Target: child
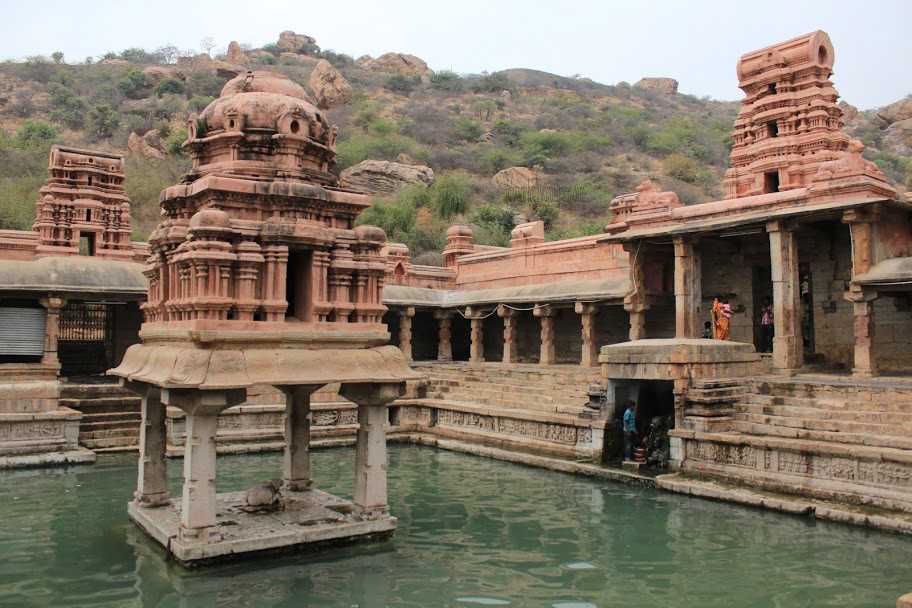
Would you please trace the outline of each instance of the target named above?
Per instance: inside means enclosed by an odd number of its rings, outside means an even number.
[[[637,440],[636,417],[636,404],[632,401],[627,401],[626,408],[623,417],[624,451],[624,456],[625,460],[632,460],[633,454],[633,449]]]
[[[705,339],[712,339],[713,337],[712,325],[710,321],[705,321],[702,336]]]

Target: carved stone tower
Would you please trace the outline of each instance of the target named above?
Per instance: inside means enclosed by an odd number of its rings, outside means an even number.
[[[41,188],[33,228],[39,234],[35,257],[70,255],[83,255],[132,261],[130,204],[124,189],[123,160],[121,156],[54,145],[49,158],[49,175],[47,183]]]
[[[399,349],[389,345],[381,298],[386,262],[380,253],[387,240],[378,227],[354,225],[356,217],[371,203],[366,195],[337,187],[333,173],[336,131],[298,85],[278,73],[249,72],[226,83],[221,95],[191,121],[187,143],[193,168],[181,183],[161,192],[162,221],[149,238],[151,253],[145,273],[150,283],[140,344],[130,347],[120,366],[112,371],[144,396],[139,486],[130,508],[131,517],[155,538],[171,538],[166,546],[181,561],[189,562],[263,549],[262,530],[252,522],[249,533],[241,517],[240,524],[227,531],[219,528],[215,515],[243,508],[243,495],[215,495],[215,437],[219,412],[245,401],[247,388],[254,384],[275,386],[286,395],[284,476],[280,492],[286,526],[277,525],[266,544],[275,548],[328,539],[388,533],[396,526],[387,509],[385,435],[386,405],[402,393],[405,380],[416,378]],[[343,509],[336,498],[311,488],[309,450],[310,395],[323,385],[339,383],[341,394],[359,407],[354,501]],[[168,498],[163,461],[165,405],[180,408],[188,415],[183,498],[179,507]],[[319,533],[301,533],[302,510],[323,523]],[[179,527],[168,514],[168,510],[179,510]],[[349,514],[333,519],[332,510]]]
[[[848,147],[849,138],[843,132],[842,110],[837,106],[838,95],[830,80],[834,59],[834,51],[828,35],[821,30],[743,55],[737,65],[739,85],[746,95],[735,123],[730,169],[726,172],[723,187],[726,199],[776,192],[808,186],[820,164],[838,158]]]

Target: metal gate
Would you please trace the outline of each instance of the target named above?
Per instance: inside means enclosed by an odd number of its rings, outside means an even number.
[[[112,331],[113,316],[110,305],[101,303],[71,302],[61,309],[58,342],[58,349],[61,366],[61,374],[66,376],[102,374],[109,368],[113,350]]]

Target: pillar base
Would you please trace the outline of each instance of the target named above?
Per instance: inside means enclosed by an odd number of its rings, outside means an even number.
[[[302,492],[283,490],[283,507],[266,513],[245,511],[245,492],[222,493],[216,496],[218,525],[202,529],[200,534],[194,536],[180,526],[180,500],[171,500],[162,508],[150,508],[134,500],[128,504],[129,518],[183,565],[192,567],[218,561],[271,553],[295,551],[329,543],[347,543],[388,537],[396,529],[397,519],[384,512],[376,511],[361,515],[353,503],[316,489]]]

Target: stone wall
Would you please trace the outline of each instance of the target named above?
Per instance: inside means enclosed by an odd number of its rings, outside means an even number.
[[[711,320],[712,299],[717,296],[727,297],[734,313],[731,320],[731,340],[754,344],[754,330],[755,312],[753,299],[753,278],[754,268],[764,268],[768,270],[770,266],[770,256],[768,238],[763,234],[749,239],[731,239],[727,242],[714,241],[700,244],[701,263],[703,284],[702,311],[698,327],[701,332],[705,322]],[[772,298],[772,282],[765,289]]]
[[[874,303],[875,315],[875,353],[878,369],[885,371],[907,371],[912,370],[912,298],[907,294],[896,294],[892,296],[884,294]]]
[[[611,344],[627,341],[629,336],[629,315],[621,305],[602,305],[599,309],[595,319],[595,341],[598,347]]]
[[[848,227],[837,222],[814,225],[802,231],[798,243],[798,255],[799,267],[808,266],[811,276],[814,325],[814,351],[823,356],[827,364],[836,365],[850,370],[852,366],[854,345],[852,304],[843,298],[851,277],[851,246]]]
[[[558,312],[554,320],[555,344],[555,363],[577,364],[580,362],[582,347],[582,327],[580,317],[572,308],[561,308]]]
[[[673,302],[660,302],[652,305],[645,313],[645,329],[647,338],[673,338],[675,334],[675,307]]]
[[[541,338],[541,330],[539,318],[534,317],[531,311],[523,311],[518,313],[516,320],[516,327],[515,334],[516,338],[517,354],[516,362],[521,363],[534,363],[538,362],[540,358]]]
[[[506,249],[478,253],[460,257],[458,263],[458,273],[455,286],[460,289],[473,289],[545,283],[566,280],[576,281],[617,278],[622,279],[627,278],[628,256],[620,245],[597,244],[597,237],[584,237],[575,239],[544,243],[527,247]]]

